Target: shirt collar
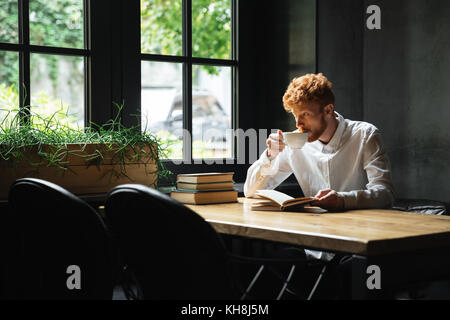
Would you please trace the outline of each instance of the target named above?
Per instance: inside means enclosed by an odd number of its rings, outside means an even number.
[[[335,132],[332,138],[329,142],[329,143],[325,145],[318,140],[320,144],[324,145],[323,146],[322,150],[324,151],[325,150],[331,152],[335,152],[339,146],[345,127],[345,120],[342,115],[338,114],[340,113],[335,112],[338,122],[339,122]]]

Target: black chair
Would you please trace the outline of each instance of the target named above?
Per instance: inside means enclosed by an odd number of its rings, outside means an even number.
[[[16,227],[11,233],[18,245],[16,255],[9,258],[7,262],[6,297],[12,299],[112,299],[113,291],[113,257],[111,237],[101,218],[95,210],[85,202],[66,190],[52,183],[40,179],[24,178],[18,180],[10,187],[9,202],[11,210],[11,221]]]
[[[450,215],[449,203],[442,202],[424,199],[396,199],[391,209],[408,212],[414,214],[414,213],[434,215]],[[443,279],[442,282],[437,281],[429,283],[414,284],[398,290],[395,294],[404,299],[426,299],[428,294],[428,287],[437,283],[441,284],[445,287],[444,291],[449,292],[450,288],[448,287],[449,283],[449,279]]]
[[[10,231],[13,230],[11,222],[9,220],[9,207],[7,201],[1,201],[0,204],[0,252],[2,253],[0,259],[0,300],[4,300],[7,296],[6,293],[5,282],[7,278],[8,272],[8,263],[14,252],[17,252],[18,247],[15,241],[14,236]]]
[[[209,223],[187,207],[159,191],[138,184],[128,184],[116,187],[109,192],[105,206],[106,217],[117,240],[123,265],[126,270],[128,282],[134,279],[135,285],[134,290],[128,286],[124,287],[129,299],[233,299],[250,297],[251,289],[264,268],[276,265],[288,265],[293,266],[286,278],[281,279],[281,289],[276,298],[280,300],[289,288],[289,282],[296,265],[306,265],[306,259],[260,259],[233,255],[227,251],[221,238]],[[253,264],[260,269],[245,291],[232,270],[233,265],[238,263]]]
[[[434,215],[450,215],[449,208],[449,204],[442,202],[430,200],[416,199],[397,199],[391,209],[414,213],[418,213]]]

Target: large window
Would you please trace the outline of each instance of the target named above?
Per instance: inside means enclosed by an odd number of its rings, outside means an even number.
[[[167,158],[185,160],[211,158],[233,158],[232,128],[235,116],[235,103],[234,92],[237,63],[235,44],[235,0],[141,0],[141,99],[142,129],[154,132],[169,144]]]
[[[67,124],[74,127],[84,127],[86,118],[86,59],[89,53],[86,47],[87,40],[86,35],[85,0],[0,0],[0,116],[2,120],[15,115],[19,109],[23,109],[23,115],[30,114],[36,118],[53,116],[58,117]]]

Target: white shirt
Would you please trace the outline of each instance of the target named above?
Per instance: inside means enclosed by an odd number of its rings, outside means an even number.
[[[349,120],[336,113],[339,124],[332,138],[327,145],[317,140],[311,143],[307,143],[300,149],[292,149],[288,146],[273,160],[268,159],[266,149],[258,160],[249,168],[244,186],[244,193],[246,197],[252,197],[257,189],[274,189],[293,173],[297,180],[305,196],[315,196],[320,190],[329,188],[338,192],[344,199],[344,205],[346,209],[366,208],[382,208],[391,206],[394,200],[394,189],[391,181],[390,166],[388,158],[383,146],[381,135],[376,127],[366,122]]]
[[[391,181],[390,164],[382,143],[381,134],[375,126],[366,122],[344,119],[340,114],[336,113],[339,124],[332,138],[327,145],[317,140],[311,143],[307,143],[300,149],[292,149],[288,146],[273,160],[267,158],[267,148],[258,160],[248,169],[247,176],[244,186],[244,193],[246,197],[252,197],[257,189],[274,189],[293,173],[297,180],[305,196],[315,196],[321,189],[332,189],[344,198],[345,209],[368,208],[381,208],[390,207],[394,200],[394,189]]]

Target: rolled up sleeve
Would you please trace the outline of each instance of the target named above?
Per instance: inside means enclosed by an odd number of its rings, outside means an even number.
[[[251,167],[248,170],[246,180],[244,186],[244,193],[245,197],[253,197],[256,190],[263,189],[274,189],[290,176],[292,173],[292,169],[289,163],[286,153],[286,148],[275,159],[271,160],[267,157],[267,148],[257,161],[253,163]]]

